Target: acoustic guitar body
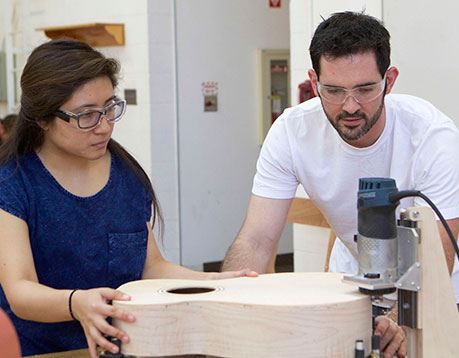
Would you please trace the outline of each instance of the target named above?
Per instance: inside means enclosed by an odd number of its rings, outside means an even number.
[[[255,278],[246,277],[211,281],[177,280],[141,280],[122,285],[119,289],[131,296],[131,301],[114,301],[113,305],[132,313],[137,318],[133,324],[115,320],[114,324],[129,335],[130,343],[122,345],[122,353],[126,355],[154,357],[195,354],[200,354],[221,357],[292,357],[354,357],[354,346],[357,339],[364,340],[367,352],[371,334],[371,305],[370,298],[359,293],[356,287],[342,282],[342,275],[330,273],[283,273],[262,275]]]

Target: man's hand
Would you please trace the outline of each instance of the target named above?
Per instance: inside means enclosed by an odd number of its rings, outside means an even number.
[[[224,279],[240,277],[257,277],[258,273],[247,268],[242,270],[236,271],[230,271],[220,272],[222,273],[215,272],[209,273],[208,278],[209,279],[213,280],[218,279]]]
[[[375,320],[376,325],[375,330],[375,335],[379,335],[381,337],[380,342],[380,347],[384,358],[391,358],[395,356],[402,358],[402,357],[406,357],[407,352],[407,348],[406,335],[402,327],[398,325],[392,320],[385,316],[378,316]]]

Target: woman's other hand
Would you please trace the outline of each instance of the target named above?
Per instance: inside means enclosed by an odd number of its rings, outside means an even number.
[[[113,306],[107,302],[114,300],[129,301],[130,297],[122,292],[109,288],[97,288],[86,290],[77,290],[73,295],[71,299],[71,307],[74,317],[79,321],[83,328],[87,340],[91,358],[97,358],[98,356],[96,349],[97,345],[106,350],[114,353],[118,353],[118,347],[106,339],[104,335],[115,337],[120,339],[124,343],[128,342],[129,338],[125,332],[109,324],[106,320],[107,316],[128,322],[135,322],[135,317],[131,314]]]

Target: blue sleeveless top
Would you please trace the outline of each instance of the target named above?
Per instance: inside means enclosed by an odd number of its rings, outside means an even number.
[[[146,256],[147,242],[147,223],[151,217],[151,197],[137,176],[118,158],[112,155],[109,181],[99,192],[89,197],[78,197],[64,189],[44,166],[36,154],[30,154],[21,159],[18,166],[12,161],[0,167],[0,209],[5,211],[25,221],[28,226],[31,247],[39,283],[57,289],[86,289],[100,287],[116,288],[125,282],[141,279]],[[23,355],[30,355],[84,348],[87,344],[81,325],[76,321],[53,323],[41,323],[20,319],[12,312],[3,291],[0,286],[0,306],[7,313],[14,324],[19,336]]]

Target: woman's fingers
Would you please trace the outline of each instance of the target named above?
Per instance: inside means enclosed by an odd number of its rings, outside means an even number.
[[[96,358],[98,357],[97,352],[97,347],[94,341],[91,337],[89,333],[85,328],[84,331],[88,345],[88,347],[90,355],[91,358]]]
[[[123,310],[117,307],[110,305],[106,304],[102,306],[101,305],[100,312],[101,314],[106,317],[110,317],[128,322],[134,322],[135,320],[135,316],[130,313]]]
[[[107,321],[103,320],[97,325],[97,329],[101,332],[108,336],[114,337],[120,339],[123,343],[127,343],[129,342],[129,338],[127,334],[123,331],[118,328],[111,325],[107,322]]]
[[[113,300],[128,301],[131,299],[130,296],[122,292],[123,291],[116,290],[109,288],[100,288],[100,293],[108,300]]]
[[[104,335],[118,338],[124,343],[129,343],[129,336],[123,331],[118,328],[111,325],[105,320],[108,316],[122,321],[131,322],[135,321],[135,317],[122,309],[111,305],[106,301],[115,300],[128,300],[131,298],[122,292],[108,288],[100,288],[83,291],[77,296],[77,305],[80,313],[79,317],[80,322],[83,327],[87,340],[90,354],[92,358],[98,358],[96,347],[99,346],[105,350],[113,353],[117,353],[119,349],[117,346],[104,337]]]
[[[118,346],[113,343],[112,343],[103,336],[99,330],[99,329],[94,326],[90,328],[89,329],[89,333],[92,339],[98,346],[107,351],[109,351],[113,353],[118,353],[119,348],[118,347]],[[97,354],[96,357],[97,358]]]

